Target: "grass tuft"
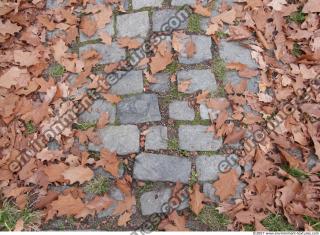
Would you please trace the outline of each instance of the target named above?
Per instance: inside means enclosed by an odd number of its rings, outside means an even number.
[[[320,221],[311,217],[307,216],[304,216],[304,220],[307,222],[308,222],[309,225],[312,226],[315,231],[320,231]]]
[[[214,34],[220,39],[222,39],[228,37],[228,33],[226,33],[222,31],[218,31]]]
[[[96,123],[84,122],[80,122],[82,123],[74,123],[73,126],[74,129],[80,130],[84,131],[92,127],[95,127],[96,125]]]
[[[165,68],[165,72],[170,73],[172,76],[172,74],[176,74],[177,70],[180,69],[181,65],[176,61],[173,61],[171,64],[167,65],[166,70]]]
[[[95,194],[102,195],[107,192],[108,192],[110,186],[110,182],[108,178],[102,176],[98,176],[87,184],[84,188],[84,190],[86,193],[90,193]]]
[[[25,129],[26,127],[25,134],[30,135],[28,134],[32,134],[36,132],[37,132],[37,128],[36,128],[31,120],[26,123],[25,124]]]
[[[227,216],[223,215],[225,214],[220,214],[216,208],[212,206],[205,206],[200,213],[198,217],[198,218],[200,221],[208,226],[209,226],[210,230],[215,231],[225,231],[227,230],[227,226],[230,222],[230,221]]]
[[[170,138],[172,139],[168,139],[168,149],[171,150],[179,150],[179,142],[177,138]]]
[[[292,168],[287,165],[286,165],[282,167],[286,172],[296,178],[301,181],[306,180],[309,176],[308,174],[303,171],[300,171],[302,170],[296,168]]]
[[[226,66],[225,62],[222,58],[216,57],[218,58],[214,58],[212,66],[212,70],[217,80],[224,81],[226,77]]]
[[[4,201],[1,209],[0,210],[0,230],[10,231],[14,230],[16,224],[19,219],[22,219],[24,222],[24,226],[31,225],[36,222],[39,221],[40,217],[40,213],[32,210],[28,208],[21,210],[11,203],[7,201]]]
[[[191,189],[193,185],[197,183],[198,179],[198,176],[195,170],[192,170],[191,175],[189,181],[189,186]]]
[[[289,17],[288,16],[288,20],[291,22],[294,22],[300,24],[302,24],[305,20],[307,14],[303,13],[300,9],[300,11],[298,11],[291,13]]]
[[[54,63],[51,67],[50,65],[49,72],[49,74],[50,76],[55,78],[60,77],[64,74],[65,70],[64,66],[61,65],[57,63],[55,65]]]
[[[282,216],[278,214],[271,214],[261,222],[269,231],[293,231],[294,229],[294,227],[286,221],[286,219]]]
[[[201,33],[200,20],[200,16],[196,14],[192,14],[189,18],[188,23],[188,31],[194,33]]]
[[[292,53],[295,57],[300,57],[302,54],[301,46],[297,43],[295,42],[293,46]]]

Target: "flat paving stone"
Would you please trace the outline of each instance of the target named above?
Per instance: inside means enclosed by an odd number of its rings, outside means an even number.
[[[196,4],[196,0],[172,0],[171,5],[174,6],[180,6],[188,4],[186,5],[192,5],[192,6]]]
[[[221,112],[218,110],[216,110],[209,108],[204,104],[200,104],[200,109],[199,107],[200,113],[200,115],[201,119],[205,120],[209,120],[209,119],[213,120],[217,119],[218,115]]]
[[[143,193],[140,199],[140,202],[142,215],[150,215],[156,213],[165,213],[165,206],[166,204],[169,200],[171,196],[171,189],[169,188],[165,188],[160,190],[147,192]]]
[[[141,70],[137,71],[131,71],[125,74],[116,84],[112,85],[111,89],[111,93],[118,95],[126,95],[131,94],[142,93],[143,91],[143,75]]]
[[[152,126],[154,127],[150,127],[147,131],[145,143],[145,149],[148,150],[156,150],[167,149],[167,143],[168,139],[167,134],[167,127],[163,126]]]
[[[188,71],[179,71],[177,74],[177,78],[178,84],[186,80],[190,80],[192,82],[191,83],[185,93],[190,94],[200,90],[206,90],[212,92],[216,90],[217,88],[217,84],[213,73],[209,70],[190,70]]]
[[[177,14],[178,10],[169,9],[165,9],[163,10],[159,10],[154,12],[152,16],[153,27],[153,31],[156,32],[167,32],[168,30],[168,26],[172,29],[186,29],[188,25],[188,19],[187,15]]]
[[[221,137],[217,138],[214,136],[212,132],[207,132],[208,126],[196,125],[181,125],[179,128],[179,143],[180,149],[190,151],[215,151],[221,148],[222,146],[222,139]]]
[[[161,93],[165,93],[169,91],[170,87],[170,83],[169,76],[171,76],[167,73],[160,73],[153,76],[157,79],[157,83],[154,83],[150,84],[150,90],[154,92]]]
[[[80,55],[85,52],[90,50],[94,50],[98,52],[102,57],[99,62],[101,63],[99,64],[106,64],[115,63],[125,59],[126,58],[126,54],[125,49],[120,48],[117,43],[116,44],[115,42],[110,45],[100,44],[89,44],[79,48],[79,53]]]
[[[237,162],[237,156],[233,154],[228,156],[226,155],[201,156],[197,157],[196,160],[196,168],[198,179],[198,180],[202,182],[211,181],[215,181],[219,178],[219,174],[227,172],[233,168],[237,170],[237,172],[240,177],[241,172],[241,168]]]
[[[136,95],[123,99],[117,106],[117,112],[119,116],[120,122],[123,124],[136,124],[140,123],[156,121],[160,121],[161,117],[159,109],[158,99],[157,95],[153,94],[142,94],[140,95]]]
[[[46,3],[46,8],[49,9],[53,9],[63,7],[67,5],[68,3],[68,1],[66,0],[61,1],[63,2],[56,1],[58,0],[47,0]]]
[[[132,5],[133,9],[139,9],[145,7],[161,7],[164,0],[132,0]]]
[[[89,110],[81,114],[79,118],[79,121],[83,122],[96,123],[100,117],[101,113],[106,112],[108,113],[109,117],[109,123],[112,124],[115,122],[116,112],[116,107],[114,106],[110,103],[105,101],[105,100],[100,99],[95,101],[94,102],[90,109]]]
[[[188,121],[194,120],[195,116],[195,112],[193,108],[189,106],[188,102],[186,101],[175,101],[169,104],[169,116],[171,119],[178,120],[190,120]]]
[[[110,36],[112,37],[115,34],[113,25],[114,23],[114,19],[112,18],[111,22],[107,24],[106,25],[104,28],[100,29],[98,29],[94,35],[90,37],[89,37],[80,30],[80,42],[82,42],[90,40],[95,40],[100,38],[100,34],[102,33],[106,33]]]
[[[136,157],[134,165],[133,177],[136,179],[146,181],[163,181],[176,182],[187,183],[191,172],[191,162],[189,159],[173,156],[164,155],[147,153],[141,153]]]
[[[259,78],[257,77],[253,77],[249,79],[243,78],[240,77],[237,72],[233,71],[228,71],[226,74],[226,78],[225,83],[227,83],[229,82],[233,85],[235,85],[239,84],[242,80],[246,80],[248,81],[247,86],[247,90],[254,93],[258,93],[259,91]]]
[[[102,142],[101,146],[96,146],[92,144],[89,144],[89,150],[95,151],[99,151],[102,147],[106,148],[110,151],[115,152],[120,155],[124,155],[134,153],[138,153],[140,148],[139,143],[140,133],[138,128],[134,125],[122,125],[118,126],[109,126],[105,128],[99,130],[98,133]]]
[[[234,42],[222,40],[219,45],[219,53],[221,58],[227,63],[235,62],[239,62],[246,65],[250,68],[258,68],[258,64],[252,59],[251,54],[251,50],[246,48],[242,46],[237,42]]]
[[[187,37],[184,38],[186,39],[181,40],[182,45],[184,45],[183,48],[186,48],[187,43],[191,41],[190,40],[194,43],[195,47],[195,54],[190,58],[188,58],[186,51],[187,50],[181,50],[179,53],[178,59],[180,63],[185,64],[195,64],[203,62],[212,59],[211,44],[212,46],[211,38],[207,36],[197,35],[191,35]]]
[[[142,12],[132,13],[130,14],[118,15],[117,18],[116,28],[118,37],[131,37],[129,38],[137,37],[144,38],[147,36],[148,32],[150,29],[150,23],[148,14],[147,10]]]

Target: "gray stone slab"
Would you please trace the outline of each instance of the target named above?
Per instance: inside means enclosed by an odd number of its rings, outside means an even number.
[[[150,23],[148,13],[147,11],[142,11],[144,12],[139,12],[135,13],[120,15],[117,16],[116,24],[117,36],[120,37],[131,37],[129,38],[137,37],[144,38],[147,36],[148,32],[150,29]]]
[[[124,155],[139,152],[140,147],[139,144],[140,132],[137,126],[131,125],[123,125],[119,126],[109,126],[105,128],[99,130],[98,133],[102,142],[101,146],[94,146],[93,144],[89,144],[89,150],[97,151],[103,147],[106,148],[110,151],[115,152],[120,155]]]
[[[115,63],[125,59],[126,58],[126,54],[125,49],[119,47],[117,43],[116,44],[115,42],[110,45],[100,44],[89,44],[79,48],[79,52],[81,57],[81,54],[89,50],[94,50],[98,52],[102,57],[99,62],[101,63],[99,64],[106,64]]]
[[[141,153],[136,157],[134,166],[133,177],[136,179],[146,181],[163,181],[176,182],[187,183],[191,172],[191,162],[189,159],[178,157],[165,155],[145,153]]]
[[[215,189],[212,185],[211,183],[204,183],[203,186],[203,192],[207,198],[208,197],[212,202],[217,203],[219,203],[219,197],[215,195],[216,190]]]
[[[141,209],[142,215],[150,215],[156,213],[165,213],[166,208],[165,207],[166,203],[168,202],[170,198],[172,193],[170,188],[166,188],[156,191],[152,191],[143,193],[140,199]]]
[[[174,6],[182,6],[187,4],[188,5],[194,6],[196,4],[196,0],[172,0],[171,5]]]
[[[239,62],[246,65],[250,68],[258,68],[258,66],[256,62],[252,59],[251,54],[251,50],[240,45],[239,42],[235,42],[222,40],[220,44],[219,45],[219,52],[220,56],[226,63],[235,62]]]
[[[188,88],[185,93],[186,93],[190,94],[200,90],[207,90],[211,92],[215,91],[217,88],[217,84],[213,73],[209,70],[190,70],[188,71],[179,71],[177,74],[177,78],[178,84],[186,80],[190,80],[191,82],[190,86]]]
[[[212,132],[207,132],[208,126],[196,125],[181,125],[179,128],[179,143],[180,149],[186,150],[189,151],[215,151],[221,148],[222,146],[222,138],[220,137],[218,138],[214,136]]]
[[[211,18],[204,17],[200,19],[200,26],[201,30],[205,31],[206,32],[207,31],[210,19]]]
[[[240,77],[236,71],[228,71],[226,74],[226,78],[225,83],[231,82],[230,83],[233,85],[237,85],[243,80],[247,80],[248,82],[247,86],[247,90],[254,93],[258,93],[259,91],[259,81],[258,77],[254,77],[249,79],[243,78]],[[242,63],[241,60],[240,62]]]
[[[111,87],[111,93],[118,95],[126,95],[131,94],[142,93],[143,91],[143,75],[141,70],[137,71],[131,71],[127,73],[115,84]]]
[[[167,132],[167,127],[163,126],[152,126],[154,127],[150,127],[147,131],[145,143],[145,149],[148,150],[154,150],[167,149],[167,139],[168,141]]]
[[[164,10],[155,11],[152,16],[153,27],[153,31],[156,32],[164,32],[168,31],[168,24],[170,28],[171,29],[186,29],[188,24],[188,21],[186,17],[182,17],[179,15],[177,15],[178,10],[170,9],[162,9]]]
[[[134,10],[139,9],[145,7],[161,7],[164,0],[132,0],[132,6]]]
[[[157,79],[157,83],[154,83],[150,84],[150,90],[154,92],[161,93],[165,93],[169,91],[170,87],[170,83],[169,76],[171,76],[167,73],[158,73],[160,74],[156,74],[155,77]]]
[[[135,95],[124,99],[117,105],[117,112],[119,116],[120,122],[123,124],[134,124],[148,122],[156,121],[160,121],[161,117],[159,109],[158,98],[155,94],[143,94],[139,95]]]
[[[188,121],[194,120],[195,116],[195,112],[193,108],[189,106],[188,102],[186,101],[175,101],[169,104],[169,116],[171,119],[178,120],[190,120]]]
[[[210,109],[204,104],[200,104],[200,109],[199,107],[200,113],[200,115],[201,119],[206,120],[213,120],[217,119],[218,115],[220,112],[219,110],[215,110],[210,108]]]
[[[196,162],[196,169],[198,177],[198,180],[202,182],[211,181],[215,181],[219,178],[219,174],[222,174],[230,171],[233,167],[237,172],[240,177],[241,172],[241,168],[237,162],[237,158],[238,159],[236,155],[229,155],[231,156],[223,155],[214,155],[212,156],[201,156],[197,157]]]
[[[116,110],[115,106],[114,106],[110,103],[105,101],[105,100],[100,99],[95,101],[94,102],[93,104],[89,110],[81,114],[78,121],[83,122],[96,123],[100,117],[101,113],[106,112],[108,113],[109,117],[109,123],[112,124],[115,122]]]
[[[195,64],[210,60],[212,59],[211,44],[212,46],[211,37],[207,36],[197,35],[191,35],[180,41],[184,45],[183,48],[186,48],[187,43],[191,41],[190,40],[194,43],[195,47],[195,54],[190,58],[187,57],[187,54],[185,49],[180,51],[179,54],[178,59],[180,63],[185,64]]]
[[[46,8],[49,9],[53,9],[62,7],[66,6],[68,2],[67,0],[63,0],[62,2],[58,2],[57,0],[47,0],[46,3]]]
[[[102,33],[106,33],[112,37],[115,34],[113,25],[114,23],[114,19],[112,18],[111,22],[107,24],[106,25],[104,28],[100,29],[98,29],[94,35],[90,37],[89,37],[80,30],[80,42],[82,42],[90,40],[95,40],[100,38],[100,34]]]

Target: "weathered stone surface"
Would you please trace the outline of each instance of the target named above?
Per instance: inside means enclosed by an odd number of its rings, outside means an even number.
[[[236,73],[238,72],[232,71],[228,71],[226,74],[226,78],[225,83],[226,83],[230,82],[232,85],[236,85],[240,83],[241,81],[246,79],[248,82],[247,86],[247,90],[251,92],[256,93],[259,91],[259,81],[258,77],[254,77],[250,79],[242,78]]]
[[[183,48],[186,48],[187,43],[191,41],[190,40],[194,43],[195,47],[195,54],[190,58],[188,58],[186,51],[187,50],[181,50],[181,52],[179,52],[179,56],[178,58],[180,63],[185,64],[195,64],[203,62],[212,59],[211,47],[212,43],[211,44],[211,39],[209,36],[195,35],[191,35],[183,39],[181,43],[184,45]]]
[[[102,144],[99,146],[94,146],[93,144],[89,144],[89,150],[97,151],[103,147],[108,149],[108,150],[117,152],[117,154],[122,155],[139,152],[139,140],[140,134],[139,130],[137,126],[131,125],[123,125],[119,126],[109,126],[98,131]]]
[[[200,21],[200,26],[201,30],[205,31],[206,32],[207,31],[210,20],[210,18],[201,18]]]
[[[215,189],[212,185],[212,183],[204,183],[203,186],[203,193],[204,193],[206,197],[210,198],[212,202],[219,203],[219,197],[215,195],[216,190]]]
[[[115,122],[116,110],[115,106],[114,106],[110,103],[105,101],[105,100],[100,99],[95,101],[94,102],[90,109],[89,110],[81,114],[79,118],[79,121],[83,122],[96,123],[98,120],[102,112],[107,112],[109,116],[109,123],[113,124]]]
[[[165,213],[166,208],[165,207],[166,203],[167,203],[171,196],[171,189],[169,188],[165,188],[160,190],[143,193],[140,199],[141,209],[143,215],[150,215],[156,213]]]
[[[188,102],[186,101],[175,101],[169,104],[169,116],[171,119],[178,120],[190,120],[188,121],[194,120],[195,116],[195,113],[193,108],[189,106]]]
[[[169,77],[170,75],[167,73],[158,73],[160,74],[156,74],[155,77],[157,79],[157,83],[150,84],[150,90],[154,92],[160,93],[164,93],[168,92],[170,88],[170,84]]]
[[[154,127],[150,127],[147,131],[145,143],[145,149],[148,150],[154,150],[167,149],[167,139],[168,141],[167,132],[167,127],[163,126],[152,126]]]
[[[245,64],[250,68],[258,68],[258,66],[252,58],[251,55],[250,49],[248,49],[242,46],[237,42],[234,42],[222,40],[220,44],[219,45],[219,53],[221,58],[227,63],[235,62],[239,62],[243,64]]]
[[[207,132],[208,126],[196,125],[181,125],[179,128],[179,143],[180,149],[186,150],[189,151],[215,151],[221,148],[222,144],[222,138],[215,138],[212,132]]]
[[[191,82],[190,86],[188,88],[185,93],[186,93],[190,94],[200,90],[207,90],[211,92],[216,90],[217,86],[215,78],[213,73],[209,70],[191,70],[187,71],[178,71],[177,76],[178,84],[186,80],[190,80]]]
[[[145,153],[141,153],[136,157],[134,166],[134,170],[133,175],[135,179],[146,181],[165,181],[187,183],[191,172],[191,162],[189,159],[178,157],[165,155]]]
[[[132,0],[132,5],[133,9],[139,9],[145,7],[161,7],[163,2],[163,0]]]
[[[131,94],[142,93],[143,91],[143,75],[141,70],[137,71],[131,71],[129,72],[119,79],[119,81],[111,87],[111,93],[118,95],[126,95]]]
[[[229,171],[230,169],[235,168],[239,176],[240,176],[241,172],[241,168],[237,162],[237,156],[235,155],[226,156],[222,155],[214,155],[212,156],[201,156],[197,157],[196,162],[196,169],[198,177],[198,180],[203,182],[208,181],[216,181],[218,178],[220,173],[225,173]]]
[[[166,32],[170,29],[186,29],[188,24],[188,16],[183,14],[177,14],[178,10],[169,9],[165,9],[163,10],[155,11],[153,14],[152,18],[153,26],[153,30],[154,32],[158,32],[163,31],[161,32]]]
[[[124,99],[117,105],[117,110],[121,124],[134,124],[155,121],[160,121],[161,117],[159,109],[158,100],[157,96],[154,94],[140,94],[142,95],[137,95],[129,97]]]
[[[66,6],[68,2],[67,0],[63,0],[62,3],[56,0],[47,0],[46,3],[46,8],[49,9],[53,9]]]
[[[90,50],[94,50],[98,52],[102,57],[99,62],[102,64],[106,64],[115,63],[125,59],[126,56],[125,51],[125,50],[119,47],[117,43],[112,43],[111,45],[99,44],[89,44],[79,48],[79,51],[80,55],[85,52]]]
[[[142,11],[144,12],[140,12],[134,13],[121,15],[117,16],[117,20],[116,27],[118,35],[116,36],[121,37],[130,37],[130,38],[134,37],[138,37],[145,38],[147,35],[150,28],[149,16],[147,11]]]
[[[192,5],[192,6],[196,4],[196,0],[172,0],[171,5],[174,6],[181,6],[186,4],[188,5]]]
[[[98,29],[94,35],[90,37],[89,37],[80,30],[80,40],[81,42],[91,40],[95,40],[100,38],[100,34],[102,33],[106,33],[111,36],[113,36],[115,32],[114,31],[114,26],[113,28],[114,21],[113,17],[111,21],[111,22],[105,25],[105,27],[101,29]]]
[[[218,110],[210,109],[204,104],[200,104],[200,115],[201,119],[205,120],[209,120],[209,119],[213,120],[217,119],[218,115],[221,112]]]

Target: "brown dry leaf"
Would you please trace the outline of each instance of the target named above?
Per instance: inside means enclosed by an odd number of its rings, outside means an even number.
[[[79,166],[75,167],[71,167],[65,171],[63,173],[64,178],[70,181],[70,184],[72,184],[76,182],[78,182],[81,184],[92,179],[94,175],[92,170],[90,168],[82,166]]]
[[[223,110],[227,109],[230,105],[229,101],[227,99],[223,98],[210,98],[206,103],[207,107],[212,109],[219,110]]]
[[[106,112],[102,112],[101,114],[100,112],[100,116],[97,123],[97,128],[99,128],[100,129],[105,127],[109,122],[109,114]]]
[[[34,51],[35,52],[31,52],[20,50],[14,50],[14,58],[15,62],[20,64],[20,66],[24,66],[28,67],[35,64],[39,63],[38,54]]]
[[[57,211],[57,215],[59,216],[63,216],[65,215],[69,216],[76,215],[80,212],[85,208],[85,205],[80,198],[76,198],[76,199],[70,194],[66,194],[68,195],[60,195],[59,198],[51,203],[51,208],[50,210],[54,212]]]
[[[94,199],[87,203],[86,206],[88,209],[93,210],[97,212],[101,211],[108,208],[112,205],[113,201],[109,197],[105,195],[106,196],[95,196]]]
[[[102,149],[100,152],[100,158],[97,162],[96,160],[96,167],[102,166],[100,167],[102,167],[107,171],[113,175],[113,176],[118,177],[119,165],[120,163],[116,153],[115,152],[113,153],[109,151],[106,149]]]
[[[20,220],[19,218],[15,225],[14,231],[17,232],[18,231],[22,231],[24,227],[24,221],[21,217]]]
[[[156,54],[151,58],[150,67],[151,73],[154,74],[163,70],[172,62],[173,53],[172,55],[171,50],[171,46],[165,41],[164,41],[158,45],[158,48]]]
[[[186,44],[186,50],[187,58],[192,58],[194,54],[195,54],[197,49],[196,50],[196,45],[194,44],[192,40],[189,40]]]
[[[13,35],[18,32],[22,29],[22,27],[17,25],[18,24],[11,23],[8,19],[4,24],[1,19],[0,22],[0,35],[1,33],[4,37],[7,34]]]
[[[240,70],[238,73],[240,77],[249,78],[251,78],[256,76],[260,73],[259,72],[258,70],[255,70],[247,68],[246,69]]]
[[[196,103],[199,104],[200,104],[207,100],[207,98],[210,92],[207,90],[203,91],[202,92],[202,93],[197,96],[196,99]]]
[[[104,7],[99,7],[99,12],[95,14],[94,13],[94,17],[97,27],[97,29],[101,29],[105,27],[106,25],[107,24],[111,22],[112,13],[112,9],[111,6],[102,6]]]
[[[185,81],[180,81],[178,84],[178,91],[181,92],[186,92],[191,84],[191,80],[183,80]]]
[[[264,103],[268,103],[272,102],[273,98],[269,95],[264,93],[260,93],[258,94],[259,100],[259,101],[266,102]]]
[[[201,3],[197,2],[195,6],[194,7],[194,13],[196,13],[203,16],[210,17],[211,15],[211,10],[208,8],[202,6]]]
[[[179,216],[176,211],[174,211],[169,215],[168,219],[162,220],[158,227],[158,229],[168,231],[189,231],[188,227],[187,229],[186,226],[186,220],[185,216]]]
[[[97,24],[95,20],[92,17],[88,16],[83,16],[81,20],[80,27],[80,31],[84,33],[86,36],[91,37],[96,33],[97,29]]]
[[[133,38],[125,37],[121,37],[123,38],[118,38],[117,41],[120,48],[128,47],[126,48],[131,49],[136,49],[140,47],[142,43],[143,42],[139,42],[137,39]]]
[[[101,37],[102,42],[106,44],[107,45],[111,45],[112,43],[112,38],[108,33],[104,32],[100,32],[99,35],[100,39]]]
[[[219,174],[219,178],[216,182],[212,183],[216,190],[216,193],[219,197],[221,201],[224,201],[228,199],[228,198],[236,193],[236,190],[239,183],[238,175],[235,169],[233,167],[233,169],[226,173],[221,173]]]
[[[113,104],[117,104],[121,101],[121,97],[117,96],[118,95],[108,94],[110,93],[106,94],[102,93],[102,96],[109,102]]]
[[[118,220],[118,226],[126,226],[126,224],[130,221],[132,213],[133,212],[126,212],[121,215],[120,216]]]
[[[224,143],[225,144],[232,144],[236,143],[241,140],[245,136],[246,130],[241,128],[236,128],[234,129],[233,129],[232,133],[231,133],[225,138]]]
[[[144,71],[144,74],[146,78],[149,83],[158,83],[158,81],[155,76],[154,76],[147,71]]]
[[[246,69],[247,67],[247,65],[237,62],[231,62],[233,63],[228,63],[226,66],[227,69],[240,71]]]
[[[193,212],[197,215],[200,213],[204,206],[203,202],[205,198],[204,194],[200,192],[200,186],[197,182],[196,184],[194,184],[192,193],[190,195],[190,205]]]
[[[63,151],[59,150],[50,150],[47,148],[45,148],[36,154],[37,159],[38,159],[42,161],[51,161],[60,160],[64,155],[63,156]]]
[[[308,0],[304,6],[302,10],[305,13],[312,13],[316,12],[314,13],[320,12],[320,6],[319,1],[315,0]]]
[[[51,182],[59,182],[63,180],[63,175],[62,175],[64,171],[68,168],[68,166],[61,162],[58,164],[51,164],[46,167],[43,169],[44,173],[48,176],[48,181]]]

